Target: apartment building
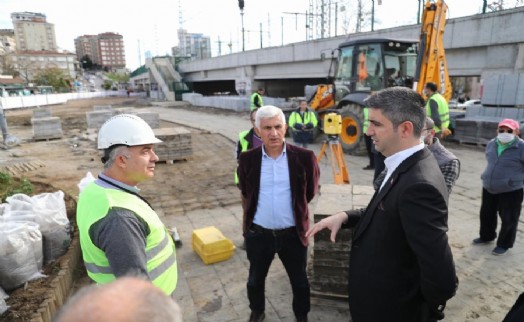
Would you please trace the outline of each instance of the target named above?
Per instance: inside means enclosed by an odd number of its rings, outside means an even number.
[[[45,15],[41,13],[25,12],[16,12],[11,14],[11,17],[14,29],[17,49],[22,51],[26,50],[57,51],[56,39],[54,27],[54,24],[48,23]]]
[[[43,69],[50,68],[59,68],[67,75],[74,79],[77,79],[78,65],[75,54],[66,51],[62,51],[57,48],[54,24],[47,22],[45,14],[29,12],[15,12],[11,14],[13,26],[13,34],[9,33],[7,29],[0,33],[0,39],[9,43],[3,43],[4,51],[0,51],[1,61],[4,68],[10,67],[19,73],[21,77],[27,83],[32,81],[36,73]],[[5,49],[9,46],[9,50]]]
[[[191,57],[191,59],[196,59],[211,58],[211,51],[210,38],[199,33],[189,33],[184,29],[178,29],[177,33],[178,35],[179,45],[173,49],[173,55],[180,57]]]
[[[126,65],[125,56],[125,49],[122,35],[111,32],[108,32],[96,35],[86,35],[75,38],[75,47],[78,60],[81,61],[86,55],[91,59],[92,63],[108,69],[115,70],[124,69]]]

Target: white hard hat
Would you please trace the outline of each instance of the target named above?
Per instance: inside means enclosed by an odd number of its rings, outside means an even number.
[[[114,145],[121,145],[133,146],[158,143],[163,142],[155,137],[154,133],[150,126],[141,118],[135,115],[129,114],[119,114],[107,120],[101,127],[98,133],[98,149],[106,149]]]

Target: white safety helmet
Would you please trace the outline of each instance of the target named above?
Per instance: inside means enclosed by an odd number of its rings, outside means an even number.
[[[119,114],[107,120],[101,127],[98,133],[98,149],[106,149],[114,145],[121,145],[133,146],[160,143],[162,141],[155,137],[154,133],[150,126],[141,118],[135,115],[129,114]]]

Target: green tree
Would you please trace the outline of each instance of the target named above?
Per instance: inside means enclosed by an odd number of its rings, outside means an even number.
[[[92,70],[93,68],[93,63],[89,55],[85,55],[81,58],[80,63],[83,69],[88,70]]]
[[[47,85],[53,87],[54,91],[59,92],[70,89],[70,85],[72,81],[71,77],[65,74],[64,71],[58,68],[49,68],[45,69],[41,69],[35,74],[33,82],[37,85]]]
[[[103,84],[102,83],[102,87],[106,90],[108,90],[112,88],[113,83],[109,80],[105,80]]]
[[[129,80],[129,74],[125,73],[106,73],[106,76],[114,82],[119,83],[127,83]]]

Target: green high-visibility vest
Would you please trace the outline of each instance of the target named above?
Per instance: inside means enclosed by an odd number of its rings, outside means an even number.
[[[366,134],[370,123],[369,120],[369,111],[367,107],[365,108],[363,108],[364,119],[363,126],[363,134]]]
[[[303,113],[303,118],[301,117],[300,112],[295,111],[291,113],[290,118],[289,116],[288,123],[289,127],[293,127],[296,123],[306,124],[308,123],[312,123],[315,128],[318,124],[318,120],[315,113],[311,111],[307,110]]]
[[[429,98],[426,104],[426,112],[429,117],[431,117],[430,99],[431,100],[435,100],[435,101],[438,105],[438,111],[440,119],[442,123],[442,127],[448,128],[450,123],[449,108],[445,98],[440,94],[441,93],[436,92]],[[435,125],[434,129],[436,133],[437,133],[441,132],[441,128],[436,127]]]
[[[104,188],[92,181],[80,194],[77,209],[77,221],[83,258],[87,271],[88,276],[98,284],[106,284],[116,279],[104,251],[96,246],[91,239],[89,232],[92,225],[106,216],[109,210],[113,208],[123,208],[132,211],[143,219],[149,227],[150,232],[146,238],[146,254],[147,260],[146,267],[152,283],[164,291],[167,295],[171,295],[176,288],[177,280],[177,268],[175,246],[172,239],[156,213],[149,205],[137,196],[121,190]]]
[[[258,97],[258,100],[260,104],[260,106],[264,106],[262,97],[258,92],[254,92],[251,96],[250,101],[250,107],[251,111],[256,110],[254,109],[258,108],[255,104],[255,97]]]
[[[246,130],[239,133],[239,141],[241,149],[241,152],[243,152],[247,151],[249,147],[249,143],[246,137],[248,134],[250,130]],[[237,172],[235,171],[234,177],[234,181],[236,185],[239,183]]]

